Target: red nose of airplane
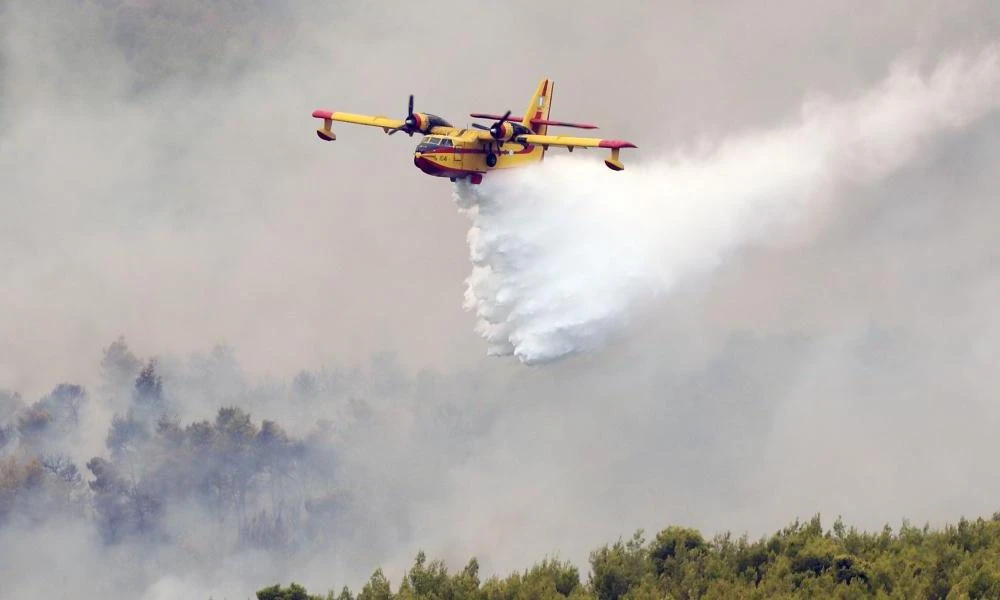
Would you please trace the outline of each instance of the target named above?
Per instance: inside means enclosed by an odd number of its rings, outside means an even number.
[[[415,166],[425,173],[433,175],[438,173],[442,170],[435,162],[430,159],[425,157],[420,153],[415,153],[414,158],[414,162]]]

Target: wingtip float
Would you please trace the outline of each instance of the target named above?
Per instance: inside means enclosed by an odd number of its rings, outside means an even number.
[[[407,116],[404,120],[319,109],[312,113],[313,118],[323,119],[323,126],[316,131],[319,138],[325,141],[337,140],[332,128],[333,121],[380,127],[390,136],[400,131],[412,137],[415,132],[423,135],[414,152],[413,164],[425,174],[452,179],[467,179],[474,184],[481,183],[483,175],[493,170],[515,168],[539,162],[550,147],[563,147],[572,152],[574,148],[604,148],[610,150],[610,155],[604,162],[609,169],[620,172],[625,167],[619,156],[622,148],[638,148],[631,142],[598,138],[548,135],[548,127],[553,126],[597,130],[597,125],[553,120],[549,118],[555,82],[544,78],[539,84],[523,117],[512,117],[509,110],[503,115],[471,113],[472,118],[490,119],[495,122],[489,127],[477,123],[470,129],[455,128],[443,118],[428,113],[414,112],[414,98],[410,94]]]

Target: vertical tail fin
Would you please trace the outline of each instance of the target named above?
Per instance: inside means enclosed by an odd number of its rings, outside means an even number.
[[[532,120],[548,120],[550,115],[552,95],[554,86],[554,82],[548,79],[542,79],[539,84],[522,121],[523,125],[531,129],[535,134],[542,135],[547,134],[548,124],[532,124]]]

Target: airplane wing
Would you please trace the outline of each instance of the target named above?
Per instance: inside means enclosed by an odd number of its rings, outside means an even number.
[[[398,129],[404,125],[404,120],[392,119],[382,116],[373,116],[350,113],[325,110],[316,110],[311,114],[315,118],[324,119],[324,127],[317,130],[317,134],[323,139],[329,141],[335,140],[336,136],[332,130],[332,122],[336,121],[369,126],[379,127],[387,132]]]
[[[515,141],[527,144],[541,145],[544,149],[553,146],[567,147],[571,152],[574,147],[593,148],[606,148],[611,150],[611,155],[604,163],[613,170],[622,170],[624,166],[619,159],[619,153],[622,148],[636,148],[637,146],[628,141],[581,137],[525,134],[515,137]]]
[[[577,147],[582,147],[587,148],[594,147],[614,149],[627,148],[634,148],[638,147],[629,142],[621,140],[609,140],[597,138],[593,138],[569,136],[560,136],[527,134],[527,135],[516,136],[517,141],[530,144],[541,145],[544,147],[551,146],[558,146],[570,148]]]
[[[393,129],[401,127],[405,122],[397,119],[392,119],[382,116],[373,116],[349,113],[320,110],[315,110],[312,116],[316,118],[320,118],[349,123]]]
[[[406,120],[393,119],[382,116],[374,116],[325,110],[316,110],[311,114],[315,118],[324,119],[324,127],[317,130],[317,134],[323,139],[328,141],[335,140],[336,136],[332,130],[332,122],[336,121],[382,128],[387,133],[392,134],[398,130],[409,131],[405,128]],[[434,121],[430,122],[431,127],[421,130],[425,133],[440,135],[452,135],[458,132],[456,128],[445,125],[434,125]],[[417,115],[422,119],[425,115]]]

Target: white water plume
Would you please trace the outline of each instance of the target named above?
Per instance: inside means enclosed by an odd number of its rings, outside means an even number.
[[[466,307],[478,315],[477,330],[488,342],[491,355],[513,355],[526,364],[541,363],[598,347],[622,328],[637,301],[669,292],[684,278],[707,273],[735,249],[797,221],[810,208],[833,198],[842,184],[872,184],[908,163],[938,135],[966,127],[1000,106],[1000,59],[993,45],[974,56],[956,55],[941,61],[927,76],[911,65],[896,64],[882,84],[854,98],[840,101],[813,98],[806,101],[796,122],[783,127],[730,137],[706,151],[675,153],[630,166],[616,174],[590,161],[553,155],[537,166],[489,175],[481,186],[456,185],[456,202],[474,221],[468,237],[473,270],[467,280]]]

